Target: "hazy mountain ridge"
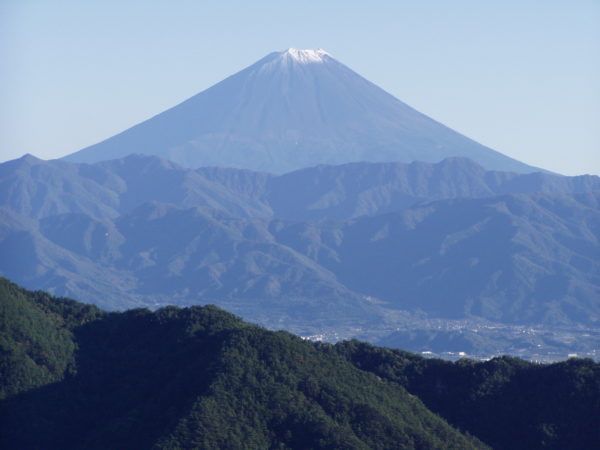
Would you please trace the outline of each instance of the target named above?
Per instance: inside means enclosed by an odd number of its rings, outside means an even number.
[[[0,204],[27,216],[37,218],[64,213],[82,213],[98,218],[115,218],[148,201],[172,203],[182,207],[203,206],[221,210],[240,217],[282,218],[301,221],[319,219],[347,219],[367,214],[371,215],[400,210],[422,201],[461,197],[478,198],[507,193],[567,193],[588,192],[600,189],[600,177],[588,175],[568,177],[543,173],[523,174],[485,171],[481,166],[465,158],[451,158],[436,164],[414,162],[409,164],[393,163],[355,163],[338,166],[320,166],[301,170],[278,176],[244,170],[216,168],[186,169],[174,163],[150,156],[131,155],[123,159],[92,164],[72,164],[57,160],[44,161],[28,155],[0,165]]]
[[[323,166],[301,170],[270,179],[267,200],[276,217],[295,220],[334,219],[347,219],[365,215],[372,215],[401,210],[423,201],[454,198],[480,198],[509,193],[567,193],[588,192],[600,189],[600,177],[587,175],[576,177],[566,177],[542,173],[524,174],[487,171],[473,161],[463,158],[448,158],[436,164],[414,162],[409,164],[393,163],[354,163],[337,166]]]
[[[352,220],[343,230],[344,237],[336,252],[339,263],[316,260],[337,274],[339,280],[350,288],[390,302],[404,309],[421,309],[435,316],[444,317],[476,316],[503,322],[560,322],[567,316],[576,321],[596,323],[600,317],[600,265],[597,257],[600,253],[600,193],[570,195],[530,194],[507,195],[485,199],[462,199],[437,201],[396,213]]]
[[[239,215],[260,216],[263,205],[254,203],[251,198],[237,199],[238,195],[198,174],[194,171],[184,169],[174,163],[154,157],[130,156],[123,159],[98,163],[92,165],[67,163],[59,160],[45,161],[28,155],[22,158],[0,165],[0,205],[9,207],[15,211],[30,217],[39,218],[64,213],[82,213],[98,218],[114,218],[147,201],[160,201],[189,207],[204,206],[220,209]]]
[[[288,320],[313,317],[325,320],[348,319],[380,320],[383,308],[423,311],[443,318],[473,317],[512,323],[596,324],[600,316],[597,301],[600,283],[598,262],[600,226],[598,192],[580,193],[600,186],[598,176],[567,177],[545,174],[520,175],[487,171],[465,159],[450,159],[437,164],[355,164],[317,167],[279,176],[229,169],[186,169],[154,157],[134,156],[119,160],[88,165],[26,158],[0,166],[4,204],[0,272],[25,285],[93,301],[109,309],[145,305],[237,302],[236,310],[259,318],[267,304]],[[528,194],[496,194],[521,190]],[[6,169],[17,164],[20,170]]]

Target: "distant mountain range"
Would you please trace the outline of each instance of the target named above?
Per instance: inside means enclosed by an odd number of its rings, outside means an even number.
[[[205,448],[350,449],[487,449],[591,449],[600,446],[597,412],[600,400],[600,363],[578,358],[550,365],[530,363],[516,358],[502,357],[481,363],[466,359],[453,363],[373,346],[353,340],[335,345],[310,342],[286,332],[266,331],[213,306],[179,308],[171,306],[157,310],[137,309],[121,313],[108,313],[93,306],[22,289],[0,277],[0,427],[0,448],[7,449]]]
[[[460,134],[418,112],[351,70],[323,50],[290,50],[272,53],[252,65],[178,105],[108,139],[67,156],[65,160],[73,162],[94,162],[125,157],[133,152],[158,156],[192,168],[211,166],[251,169],[278,174],[322,164],[337,165],[352,162],[408,162],[417,161],[438,162],[449,157],[468,157],[487,169],[527,173],[539,170],[495,151]]]
[[[352,324],[381,325],[404,313],[451,319],[477,318],[507,324],[548,324],[598,326],[600,319],[600,178],[593,176],[566,177],[542,173],[524,174],[486,171],[471,160],[455,158],[436,163],[358,163],[305,169],[278,176],[244,170],[215,168],[187,169],[156,157],[136,156],[89,165],[40,160],[28,156],[0,165],[0,274],[26,286],[90,301],[109,309],[170,304],[216,303],[269,326]]]

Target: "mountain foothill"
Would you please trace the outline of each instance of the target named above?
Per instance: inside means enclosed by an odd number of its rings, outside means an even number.
[[[4,449],[41,448],[45,449],[172,448],[233,449],[263,448],[286,449],[488,449],[597,448],[600,443],[597,412],[600,405],[600,364],[588,359],[575,359],[547,365],[504,356],[483,362],[464,359],[454,363],[352,341],[334,344],[307,341],[284,331],[272,332],[248,323],[212,305],[183,308],[170,306],[154,311],[139,308],[121,312],[106,312],[95,306],[53,296],[41,291],[27,291],[0,277],[0,347],[0,446]]]

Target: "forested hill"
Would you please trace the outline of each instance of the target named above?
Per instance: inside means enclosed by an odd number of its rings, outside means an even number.
[[[9,449],[40,448],[333,448],[421,448],[518,448],[599,448],[600,365],[589,360],[573,360],[544,366],[506,357],[484,362],[463,360],[452,363],[372,346],[355,341],[335,345],[308,342],[285,332],[271,332],[245,322],[214,306],[185,308],[167,307],[154,312],[143,309],[108,314],[95,307],[22,289],[0,278],[0,396],[0,447]]]
[[[405,387],[410,393],[420,398],[428,408],[442,416],[452,425],[476,436],[494,448],[511,450],[540,448],[563,449],[585,449],[600,448],[600,365],[589,359],[574,358],[550,365],[538,364],[507,356],[495,358],[484,362],[462,359],[454,363],[437,359],[428,359],[407,352],[374,346],[357,340],[336,344],[336,349],[358,367]]]
[[[316,345],[284,332],[271,332],[244,322],[216,307],[166,308],[153,312],[142,310],[105,314],[95,308],[36,292],[28,292],[2,279],[0,291],[2,329],[1,344],[2,391],[0,447],[6,449],[204,448],[209,449],[298,448],[361,449],[420,448],[486,448],[477,439],[460,434],[400,386],[356,368],[328,345]]]

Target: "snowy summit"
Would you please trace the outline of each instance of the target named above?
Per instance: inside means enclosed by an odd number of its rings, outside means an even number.
[[[291,58],[298,62],[303,63],[317,63],[324,62],[324,56],[330,56],[329,53],[322,49],[300,49],[290,48],[283,52],[282,53],[282,57],[286,58]]]
[[[248,67],[178,105],[128,130],[67,157],[72,162],[90,162],[122,158],[133,151],[158,156],[192,168],[210,166],[233,167],[273,173],[285,173],[322,164],[334,165],[360,161],[381,162],[410,162],[414,161],[437,162],[451,156],[470,158],[488,169],[529,173],[534,169],[467,138],[423,115],[362,77],[321,49],[290,49],[272,52]]]

